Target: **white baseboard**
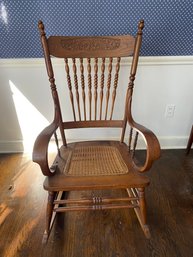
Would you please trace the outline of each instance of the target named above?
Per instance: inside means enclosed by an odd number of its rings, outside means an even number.
[[[162,149],[185,149],[187,147],[188,137],[162,137],[158,138]]]
[[[19,141],[0,141],[0,153],[22,153],[24,149],[23,147],[23,143],[22,140],[17,140]]]
[[[188,137],[160,137],[158,138],[161,146],[161,149],[185,149],[187,145]],[[24,152],[23,143],[20,139],[20,142],[19,140],[17,141],[0,141],[0,153],[19,153]],[[80,141],[85,141],[90,140],[88,139],[68,139],[68,143]],[[144,149],[144,145],[140,139],[139,138],[138,145],[137,149]],[[112,138],[109,140],[120,140],[117,138]],[[106,140],[103,138],[97,139],[99,140]],[[96,139],[89,139],[91,140],[96,140]]]
[[[186,136],[182,137],[158,137],[159,142],[161,147],[161,149],[185,149],[187,145],[188,139],[188,137],[184,137]],[[145,149],[145,144],[143,140],[144,139],[139,138],[138,141],[137,145],[137,149]],[[68,142],[75,142],[80,141],[80,140],[74,139],[69,139]],[[108,140],[119,140],[119,138],[111,138]],[[98,140],[106,140],[103,138],[98,138]],[[83,141],[87,141],[88,139],[81,139],[82,142]]]

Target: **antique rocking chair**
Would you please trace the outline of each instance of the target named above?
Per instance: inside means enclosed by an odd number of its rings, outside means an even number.
[[[137,217],[146,237],[149,238],[150,234],[147,223],[146,212],[145,189],[149,184],[149,179],[141,173],[149,170],[154,160],[158,159],[160,155],[160,148],[159,143],[155,135],[149,130],[135,122],[132,117],[131,107],[133,90],[142,38],[142,32],[145,22],[141,20],[138,25],[138,29],[136,37],[130,35],[118,36],[77,37],[57,36],[50,36],[47,40],[42,21],[38,24],[45,60],[48,75],[55,109],[54,121],[40,133],[35,142],[33,153],[33,161],[39,164],[42,172],[46,177],[44,184],[44,189],[48,191],[48,197],[46,219],[46,227],[43,239],[43,243],[47,241],[56,212],[110,209],[131,208],[135,210]],[[62,111],[56,87],[51,56],[58,57],[64,59],[64,63],[70,97],[73,119],[69,121],[63,121],[62,116]],[[66,130],[79,128],[120,128],[121,135],[119,141],[92,141],[71,143],[67,144],[65,133]],[[132,55],[132,61],[128,87],[126,92],[125,103],[118,103],[123,105],[124,110],[119,119],[113,119],[113,114],[118,84],[121,57],[127,57]],[[138,135],[142,135],[146,145],[146,158],[143,165],[136,162],[135,151]],[[89,190],[96,192],[95,196],[88,198],[70,199],[62,197],[67,191]],[[127,193],[127,197],[118,198],[108,197],[102,198],[97,195],[97,190],[112,190],[125,189]],[[54,136],[58,151],[58,153],[53,164],[49,168],[48,159],[48,146],[52,136]],[[129,124],[130,128],[128,146],[124,141],[126,129]],[[56,133],[57,129],[60,131],[62,145],[60,148]],[[132,141],[132,136],[135,130],[135,136]],[[107,76],[104,76],[107,69]],[[93,70],[93,79],[91,74]]]

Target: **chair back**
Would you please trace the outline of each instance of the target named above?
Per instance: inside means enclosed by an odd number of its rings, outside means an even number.
[[[58,117],[61,134],[64,145],[66,141],[64,131],[66,129],[96,127],[116,127],[122,129],[121,141],[123,142],[127,120],[127,112],[130,107],[127,103],[131,102],[134,83],[142,37],[142,32],[144,25],[144,21],[140,20],[136,37],[130,35],[116,36],[98,36],[94,37],[66,36],[51,36],[47,39],[44,29],[44,24],[40,21],[38,25],[49,79],[55,106],[55,116]],[[54,77],[53,65],[51,56],[64,59],[64,71],[66,74],[66,84],[68,88],[72,112],[72,120],[68,121],[63,120],[60,103]],[[122,57],[128,57],[132,55],[132,62],[130,72],[129,82],[126,97],[122,102],[125,106],[125,113],[121,114],[119,119],[113,119],[113,115],[115,107],[117,91],[119,84],[120,63]]]

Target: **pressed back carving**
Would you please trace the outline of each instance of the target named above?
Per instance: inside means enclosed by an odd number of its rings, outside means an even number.
[[[111,57],[117,57],[128,56],[133,54],[135,40],[133,36],[127,35],[122,36],[110,36],[86,37],[77,37],[55,36],[50,36],[48,39],[48,44],[50,55],[57,57],[64,58],[86,58]]]

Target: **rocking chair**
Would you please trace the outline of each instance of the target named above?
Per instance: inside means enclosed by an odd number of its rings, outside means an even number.
[[[59,212],[91,210],[133,208],[145,235],[148,239],[150,235],[147,223],[146,212],[145,189],[149,184],[149,178],[142,174],[150,169],[154,161],[160,157],[160,147],[157,138],[151,131],[136,123],[133,119],[131,110],[133,89],[142,39],[142,32],[145,22],[141,20],[138,25],[138,29],[136,37],[130,35],[114,36],[80,37],[76,36],[54,36],[46,37],[42,20],[38,25],[53,99],[55,110],[53,122],[40,133],[35,142],[33,152],[33,161],[39,164],[42,172],[46,177],[43,188],[48,191],[48,198],[46,216],[46,227],[42,242],[47,242],[55,215]],[[85,128],[94,128],[95,132],[99,128],[119,128],[121,133],[119,141],[108,141],[96,140],[83,142],[67,143],[65,130]],[[62,119],[63,114],[59,99],[59,95],[56,87],[51,56],[64,59],[66,78],[66,84],[69,90],[70,102],[72,110],[72,119],[68,121]],[[121,57],[128,57],[132,55],[132,61],[128,86],[123,107],[123,112],[118,119],[113,119],[114,110],[116,106],[115,102],[117,93],[119,74],[121,63]],[[146,158],[143,165],[136,161],[135,152],[139,134],[144,139],[146,146]],[[88,198],[69,199],[62,197],[66,192],[87,190],[96,192],[95,196]],[[97,191],[102,190],[117,190],[126,189],[127,197],[117,198],[97,196]],[[58,153],[53,164],[49,168],[48,159],[48,144],[54,135]],[[128,126],[130,127],[128,146],[124,141]],[[59,129],[62,146],[60,147],[56,132]],[[122,100],[118,105],[121,106]]]

